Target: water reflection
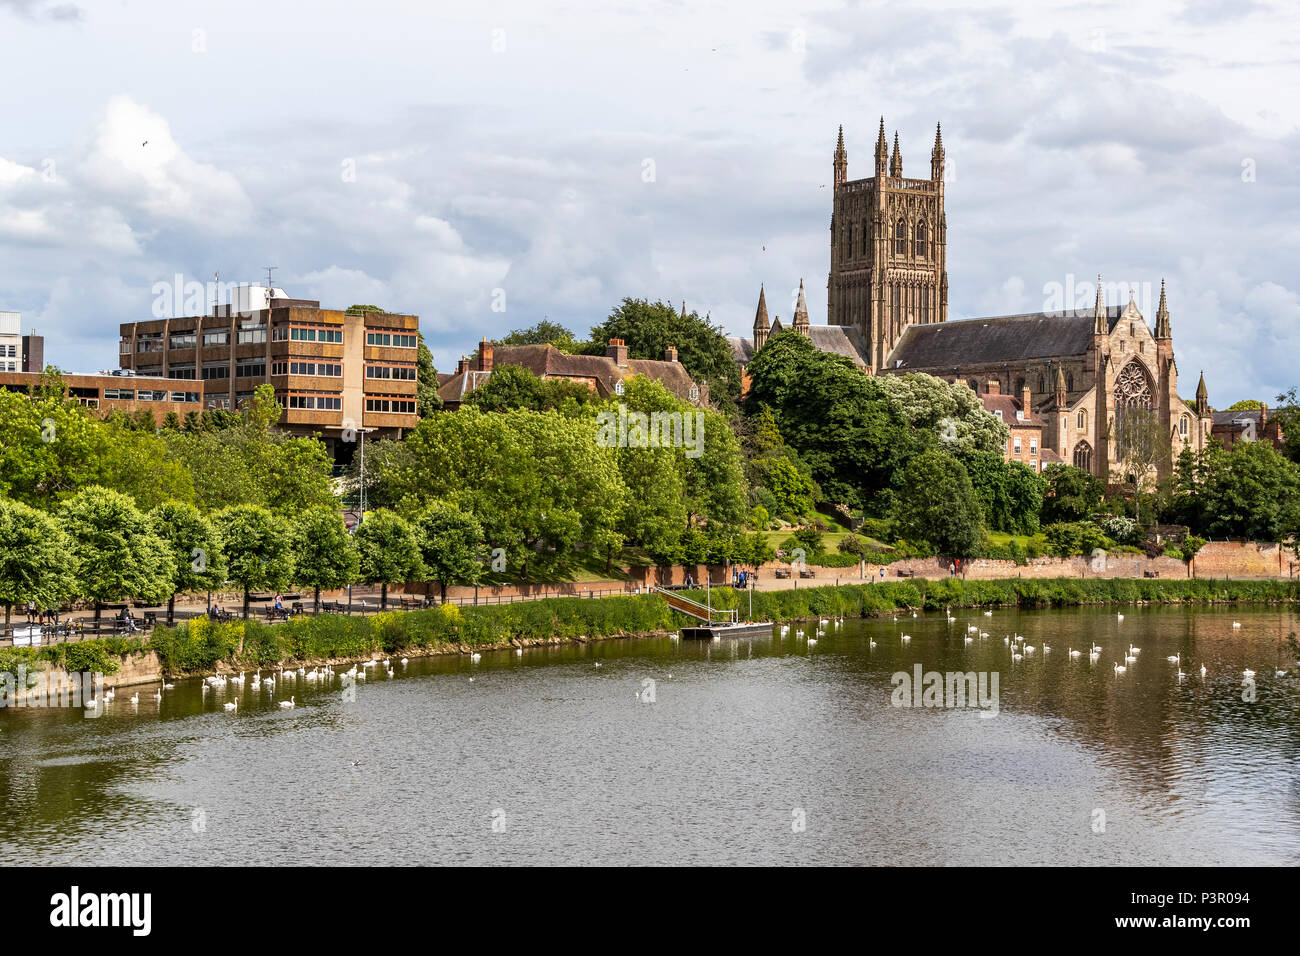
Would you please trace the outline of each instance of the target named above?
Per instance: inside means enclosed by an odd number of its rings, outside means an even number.
[[[662,638],[484,654],[477,664],[462,656],[412,660],[389,677],[378,667],[346,702],[339,686],[285,677],[275,688],[179,682],[160,702],[118,699],[95,721],[77,711],[14,710],[0,716],[0,861],[48,863],[250,863],[657,862],[1068,863],[1293,863],[1300,859],[1300,802],[1294,768],[1300,719],[1300,679],[1274,677],[1296,616],[1279,609],[1212,611],[1179,609],[1079,610],[924,616],[795,626],[770,638],[708,644]],[[999,716],[982,720],[974,710],[890,707],[892,673],[924,670],[998,673]],[[1243,699],[1245,669],[1255,670],[1253,703]],[[1014,634],[1036,649],[1013,660]],[[1142,648],[1118,675],[1130,644]],[[292,693],[299,707],[278,707]]]

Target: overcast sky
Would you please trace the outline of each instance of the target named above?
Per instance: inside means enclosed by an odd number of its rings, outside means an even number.
[[[851,179],[867,176],[879,116],[900,135],[905,175],[927,176],[936,120],[948,149],[948,262],[952,318],[1041,310],[1054,288],[1095,279],[1136,288],[1151,322],[1161,277],[1167,280],[1182,394],[1190,396],[1202,367],[1215,406],[1300,384],[1300,172],[1300,15],[1293,4],[1222,0],[1157,3],[937,3],[668,2],[613,5],[604,0],[450,3],[336,3],[0,0],[5,77],[0,89],[0,303],[47,337],[46,359],[72,371],[115,367],[119,322],[151,318],[157,281],[259,280],[268,264],[286,291],[339,309],[357,301],[415,313],[443,371],[479,340],[550,317],[583,334],[625,296],[683,300],[732,332],[748,334],[761,281],[772,312],[788,318],[802,276],[814,324],[825,321],[831,162],[837,125],[844,124]]]

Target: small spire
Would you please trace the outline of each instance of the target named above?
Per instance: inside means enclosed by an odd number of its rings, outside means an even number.
[[[883,117],[882,115],[880,122],[878,137],[875,150],[875,158],[877,170],[883,172],[887,162],[888,156],[888,147],[885,130]]]
[[[686,306],[685,300],[683,300],[682,303],[681,317],[684,321],[687,317]]]
[[[1097,288],[1095,306],[1095,317],[1094,334],[1107,334],[1109,330],[1101,273],[1097,278]]]
[[[935,181],[942,180],[945,162],[945,154],[942,142],[941,129],[940,125],[936,123],[936,137],[931,156],[932,166],[931,179]]]
[[[1168,339],[1172,338],[1170,318],[1167,306],[1165,286],[1165,281],[1162,277],[1160,298],[1156,318],[1156,325],[1155,338],[1160,339]]]
[[[890,165],[890,173],[891,177],[902,177],[902,165],[899,141],[899,134],[895,130],[893,152]]]
[[[1196,392],[1196,397],[1198,404],[1208,399],[1208,391],[1204,379],[1204,373],[1202,369]]]
[[[1055,370],[1055,378],[1054,385],[1057,392],[1066,390],[1066,382],[1062,366],[1058,363]]]
[[[837,144],[833,158],[834,184],[838,185],[847,181],[847,154],[844,143],[843,128],[840,124]]]
[[[769,329],[770,325],[765,298],[764,288],[761,283],[760,288],[760,292],[754,325],[755,331]]]
[[[810,323],[804,290],[803,281],[801,277],[793,323],[796,329],[807,329]]]

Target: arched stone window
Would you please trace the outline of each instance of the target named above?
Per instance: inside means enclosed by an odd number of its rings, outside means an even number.
[[[1091,472],[1092,468],[1092,450],[1090,444],[1086,441],[1080,441],[1075,447],[1073,455],[1073,462],[1074,466],[1084,471]]]
[[[895,254],[901,256],[906,255],[907,237],[907,230],[905,221],[901,218],[896,222],[895,233]]]
[[[1024,377],[1018,377],[1016,380],[1015,391],[1015,395],[1018,396],[1022,393],[1026,383]]]
[[[1077,429],[1081,431],[1086,431],[1087,427],[1087,409],[1080,409],[1077,414]]]
[[[861,254],[865,257],[868,253],[869,232],[866,219],[862,223],[860,232],[861,238]]]
[[[918,222],[914,229],[914,252],[917,257],[925,258],[927,254],[927,228],[925,222]]]
[[[1115,431],[1120,457],[1124,458],[1124,448],[1126,428],[1135,410],[1140,410],[1139,414],[1144,417],[1152,408],[1152,390],[1150,378],[1140,362],[1133,360],[1123,367],[1116,378],[1114,390],[1115,400]]]
[[[919,322],[926,325],[930,320],[929,316],[930,290],[928,286],[920,286],[918,290],[919,300]]]
[[[1180,435],[1183,439],[1187,439],[1189,428],[1189,418],[1185,415],[1180,418],[1179,429]]]
[[[1046,391],[1045,384],[1045,380],[1044,376],[1040,373],[1038,377],[1037,386],[1037,392],[1042,393]]]

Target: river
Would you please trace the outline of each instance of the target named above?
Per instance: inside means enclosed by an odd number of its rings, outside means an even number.
[[[1115,610],[961,612],[834,623],[810,646],[814,625],[792,625],[787,636],[707,643],[654,638],[484,653],[479,663],[462,656],[412,659],[388,677],[381,666],[350,695],[301,680],[207,692],[198,681],[180,681],[155,703],[153,689],[123,689],[99,720],[66,709],[0,711],[0,862],[7,864],[745,864],[1295,864],[1300,862],[1300,677],[1276,678],[1286,634],[1299,628],[1291,610],[1126,608],[1121,622]],[[922,669],[997,673],[998,715],[983,718],[976,708],[895,707],[891,675]],[[1015,633],[1036,649],[1015,662],[1005,638]],[[1122,675],[1113,670],[1131,642],[1142,648]],[[1254,701],[1243,700],[1243,669],[1256,670]],[[1085,653],[1093,641],[1104,649],[1094,662]]]

